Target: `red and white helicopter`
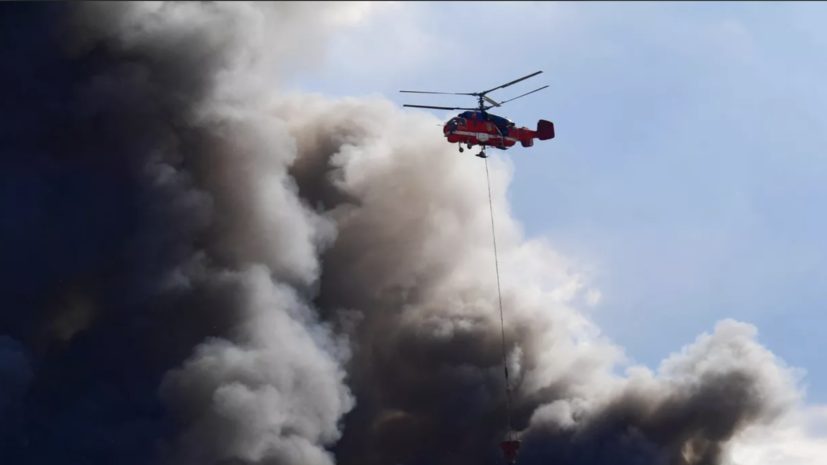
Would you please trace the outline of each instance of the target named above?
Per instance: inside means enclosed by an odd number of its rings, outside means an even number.
[[[542,73],[539,71],[529,75],[483,92],[471,93],[457,93],[414,91],[399,91],[403,93],[437,94],[450,95],[470,95],[478,98],[478,108],[470,108],[449,107],[414,105],[402,105],[408,107],[448,110],[466,110],[450,120],[443,126],[443,132],[449,143],[459,143],[459,153],[464,151],[462,144],[466,144],[469,150],[475,145],[481,146],[481,152],[475,156],[487,158],[485,151],[487,147],[492,147],[505,150],[513,146],[519,141],[523,147],[533,147],[534,139],[547,140],[556,137],[553,123],[542,119],[538,121],[537,131],[524,127],[517,128],[511,120],[487,112],[490,108],[499,107],[506,103],[528,95],[548,87],[547,85],[516,97],[499,103],[486,96],[492,91],[507,87]],[[485,101],[491,104],[486,106]]]

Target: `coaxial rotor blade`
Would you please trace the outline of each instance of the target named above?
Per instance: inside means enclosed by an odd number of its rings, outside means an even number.
[[[451,95],[475,95],[471,93],[457,93],[439,92],[417,91],[415,91],[401,90],[400,93],[411,93],[430,94]]]
[[[538,71],[529,75],[510,82],[483,92],[479,93],[479,95],[484,95],[493,91],[496,90],[507,87],[527,79],[533,77],[542,73],[542,71]]]
[[[518,99],[546,88],[550,86],[547,85],[529,92],[513,98],[499,103],[501,105],[511,101]]]
[[[496,107],[500,107],[501,105],[501,104],[486,96],[483,96],[484,99],[491,104]]]
[[[431,109],[452,110],[477,110],[474,108],[469,108],[449,107],[433,106],[417,105],[413,105],[405,104],[404,107],[425,108]]]

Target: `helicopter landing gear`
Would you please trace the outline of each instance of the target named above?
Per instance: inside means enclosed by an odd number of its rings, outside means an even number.
[[[470,150],[472,148],[472,144],[468,143],[467,146],[468,149]]]
[[[464,148],[463,150],[462,146],[459,147],[459,152],[462,153],[464,152]]]

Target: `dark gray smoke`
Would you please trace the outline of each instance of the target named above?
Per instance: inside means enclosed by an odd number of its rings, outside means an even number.
[[[3,301],[0,328],[0,456],[14,464],[212,465],[217,464],[476,464],[500,461],[498,446],[504,428],[504,386],[484,169],[474,157],[458,157],[443,141],[430,118],[400,113],[389,102],[364,100],[329,101],[317,96],[278,94],[278,77],[321,61],[325,43],[359,5],[336,3],[45,3],[0,5],[3,73],[0,192]],[[509,363],[515,382],[515,423],[525,438],[520,464],[714,465],[724,461],[729,440],[749,425],[772,421],[797,400],[792,375],[755,341],[753,327],[728,320],[664,363],[657,375],[636,367],[620,378],[611,373],[622,357],[571,304],[583,284],[544,243],[523,241],[505,203],[506,170],[491,162],[502,254]]]

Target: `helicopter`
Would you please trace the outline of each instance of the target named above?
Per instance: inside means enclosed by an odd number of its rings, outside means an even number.
[[[447,110],[466,110],[445,123],[443,130],[444,135],[449,143],[459,143],[459,152],[464,152],[463,143],[469,150],[476,145],[481,147],[481,151],[476,156],[487,159],[486,148],[490,147],[505,150],[513,146],[519,141],[523,147],[533,147],[535,138],[542,141],[553,139],[555,135],[554,123],[540,119],[535,130],[524,127],[518,128],[510,119],[488,113],[488,110],[547,88],[547,85],[508,100],[497,102],[487,96],[491,92],[513,85],[542,73],[538,71],[529,75],[488,90],[481,92],[467,93],[434,92],[401,90],[401,93],[438,94],[447,95],[466,95],[476,97],[478,101],[478,108],[448,107],[404,104],[408,107]]]

